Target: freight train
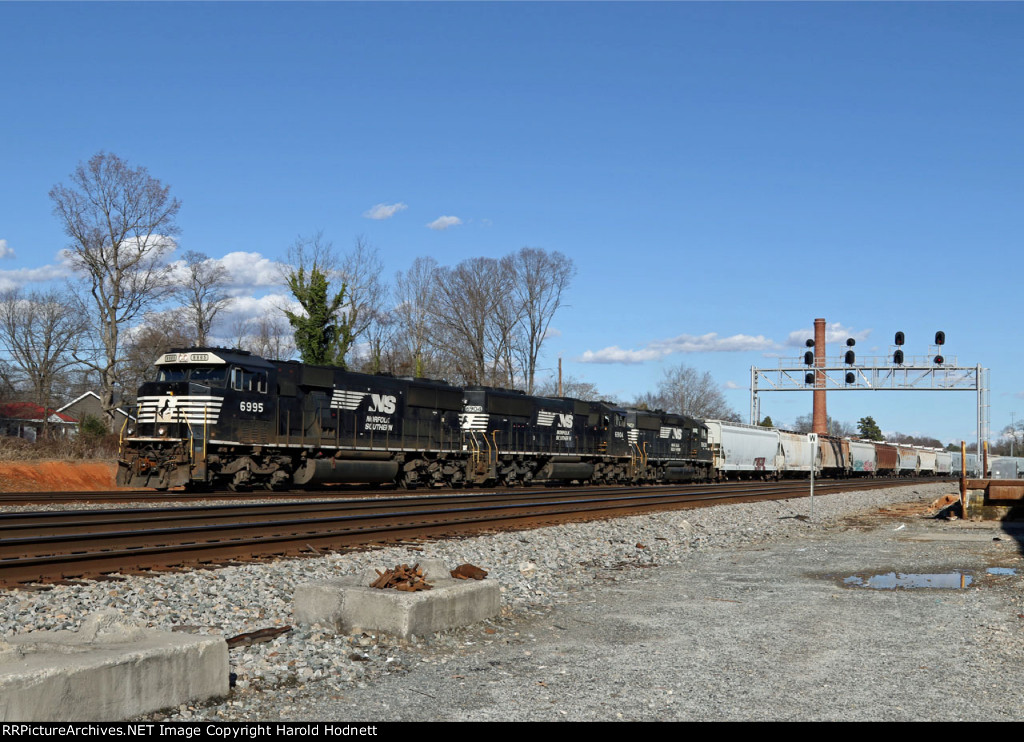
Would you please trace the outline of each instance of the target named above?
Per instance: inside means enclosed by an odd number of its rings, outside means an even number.
[[[808,435],[717,420],[701,420],[667,412],[632,409],[609,403],[531,396],[518,391],[480,386],[457,387],[438,380],[365,374],[291,361],[269,361],[243,350],[204,347],[171,350],[155,361],[155,377],[140,386],[135,417],[122,429],[117,478],[118,485],[159,489],[188,488],[274,489],[349,482],[390,484],[409,489],[424,487],[499,486],[577,482],[594,484],[696,482],[730,478],[777,478],[809,475],[852,476],[947,474],[960,470],[949,452],[822,437],[814,457]]]

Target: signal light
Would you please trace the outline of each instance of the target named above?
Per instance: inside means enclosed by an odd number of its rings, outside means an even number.
[[[940,346],[944,344],[945,340],[945,335],[943,331],[937,331],[935,335],[935,345]]]
[[[855,354],[853,350],[848,350],[845,354],[844,359],[846,364],[851,365],[855,364]]]
[[[944,357],[941,355],[936,355],[934,359],[934,363],[940,365],[944,363]]]
[[[852,384],[855,382],[856,378],[855,374],[852,372],[847,372],[845,376],[845,380],[847,384]]]
[[[893,358],[894,363],[898,365],[902,365],[904,361],[904,354],[902,350],[895,350]]]
[[[895,343],[898,347],[905,343],[905,334],[901,331],[897,331],[895,334]]]
[[[854,338],[848,338],[846,342],[847,347],[851,347],[855,346],[855,342],[856,342]]]
[[[807,372],[805,375],[805,384],[813,384],[815,379],[814,378],[815,374],[812,372]]]
[[[805,345],[809,348],[814,347],[814,343],[815,344],[813,339],[807,339]]]
[[[807,351],[804,355],[804,363],[809,366],[813,365],[814,361],[814,355],[812,351]]]

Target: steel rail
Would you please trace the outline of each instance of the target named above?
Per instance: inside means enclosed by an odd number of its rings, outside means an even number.
[[[264,518],[239,519],[231,506],[216,506],[185,521],[117,521],[104,511],[109,520],[85,525],[86,533],[72,520],[55,529],[56,522],[27,524],[21,529],[0,526],[0,586],[65,577],[95,576],[113,571],[192,564],[268,555],[289,554],[402,540],[572,519],[603,517],[645,510],[697,506],[723,500],[742,501],[793,497],[808,486],[805,482],[739,488],[706,487],[701,491],[661,491],[651,488],[615,493],[536,493],[536,497],[510,496],[506,493],[458,498],[427,498],[427,504],[401,499],[382,504],[369,501],[341,502],[335,514],[324,514],[323,509],[303,517],[272,512],[276,504],[267,505]],[[832,491],[869,486],[859,481],[820,488]],[[146,515],[146,511],[132,510],[130,516]],[[73,511],[72,517],[96,511]]]

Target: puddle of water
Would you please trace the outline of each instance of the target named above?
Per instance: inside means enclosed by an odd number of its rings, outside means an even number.
[[[1016,575],[1017,573],[1016,568],[1000,567],[991,567],[986,570],[987,573],[995,575]]]
[[[842,581],[846,586],[888,590],[921,588],[942,589],[960,589],[965,588],[973,582],[973,578],[970,574],[958,572],[932,574],[891,572],[884,574],[872,575],[868,577],[852,576],[846,578]]]

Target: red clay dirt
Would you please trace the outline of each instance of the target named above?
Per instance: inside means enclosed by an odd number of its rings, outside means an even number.
[[[5,492],[88,491],[115,490],[116,463],[112,461],[72,461],[52,460],[50,461],[24,461],[20,462],[0,461],[0,491]]]

